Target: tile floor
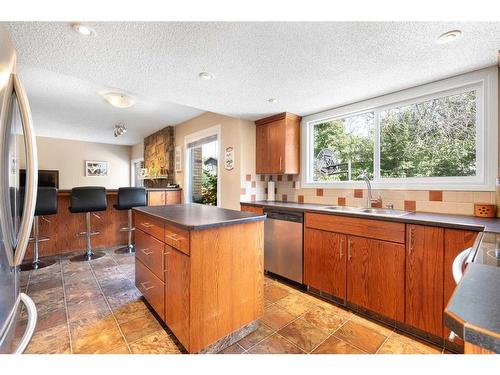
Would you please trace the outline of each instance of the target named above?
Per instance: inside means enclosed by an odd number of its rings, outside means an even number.
[[[105,257],[87,263],[71,263],[68,256],[57,257],[53,266],[40,270],[21,273],[22,285],[38,307],[39,320],[34,337],[25,353],[90,353],[179,354],[185,352],[176,339],[151,311],[134,285],[134,256],[114,254],[110,249]],[[297,353],[364,354],[368,353],[387,354],[438,354],[444,352],[439,348],[413,339],[274,280],[265,278],[265,310],[259,329],[221,352],[225,354],[234,353]]]

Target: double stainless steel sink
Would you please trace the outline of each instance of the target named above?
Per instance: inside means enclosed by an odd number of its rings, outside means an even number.
[[[322,208],[329,211],[344,212],[351,212],[360,214],[384,216],[397,217],[403,216],[411,213],[407,211],[393,209],[373,208],[363,208],[343,206],[328,206]]]

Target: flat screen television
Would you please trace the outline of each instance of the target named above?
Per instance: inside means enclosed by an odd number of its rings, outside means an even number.
[[[52,187],[59,188],[59,170],[38,170],[38,187]],[[24,187],[26,183],[26,169],[20,169],[20,187]]]

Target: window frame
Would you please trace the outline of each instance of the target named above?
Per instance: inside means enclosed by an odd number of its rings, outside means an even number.
[[[302,136],[302,187],[309,188],[353,188],[364,187],[365,183],[361,181],[350,181],[318,182],[313,180],[313,160],[314,156],[313,133],[314,125],[330,120],[374,111],[374,178],[371,185],[376,189],[392,189],[425,190],[433,189],[450,190],[494,191],[498,164],[498,71],[496,67],[492,67],[454,77],[367,100],[331,110],[304,117],[301,124]],[[471,90],[476,90],[476,176],[432,177],[380,178],[380,112],[385,110],[410,105]]]

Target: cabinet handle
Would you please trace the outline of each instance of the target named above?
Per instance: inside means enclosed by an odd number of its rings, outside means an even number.
[[[147,228],[153,227],[152,226],[152,225],[146,222],[147,223],[141,223],[141,225]]]
[[[144,248],[146,249],[141,249],[141,252],[146,255],[148,256],[152,254],[154,252],[150,251],[148,253],[149,248]]]
[[[342,239],[340,239],[339,246],[339,258],[342,259],[343,255],[343,248],[344,240]]]
[[[151,283],[148,281],[145,282],[143,282],[140,284],[144,289],[146,291],[154,288],[154,286],[148,287],[145,285]]]
[[[414,244],[414,236],[415,238],[414,229],[415,231],[414,227],[410,227],[410,231],[409,236],[410,234],[409,245],[408,254],[410,255],[412,253]]]
[[[177,237],[177,234],[172,234],[174,235],[166,235],[166,238],[170,239],[177,242],[181,239],[175,237]]]
[[[279,170],[281,173],[282,169],[282,157],[280,157],[279,160]]]
[[[348,260],[350,261],[352,257],[351,254],[351,242],[352,241],[348,240]]]

